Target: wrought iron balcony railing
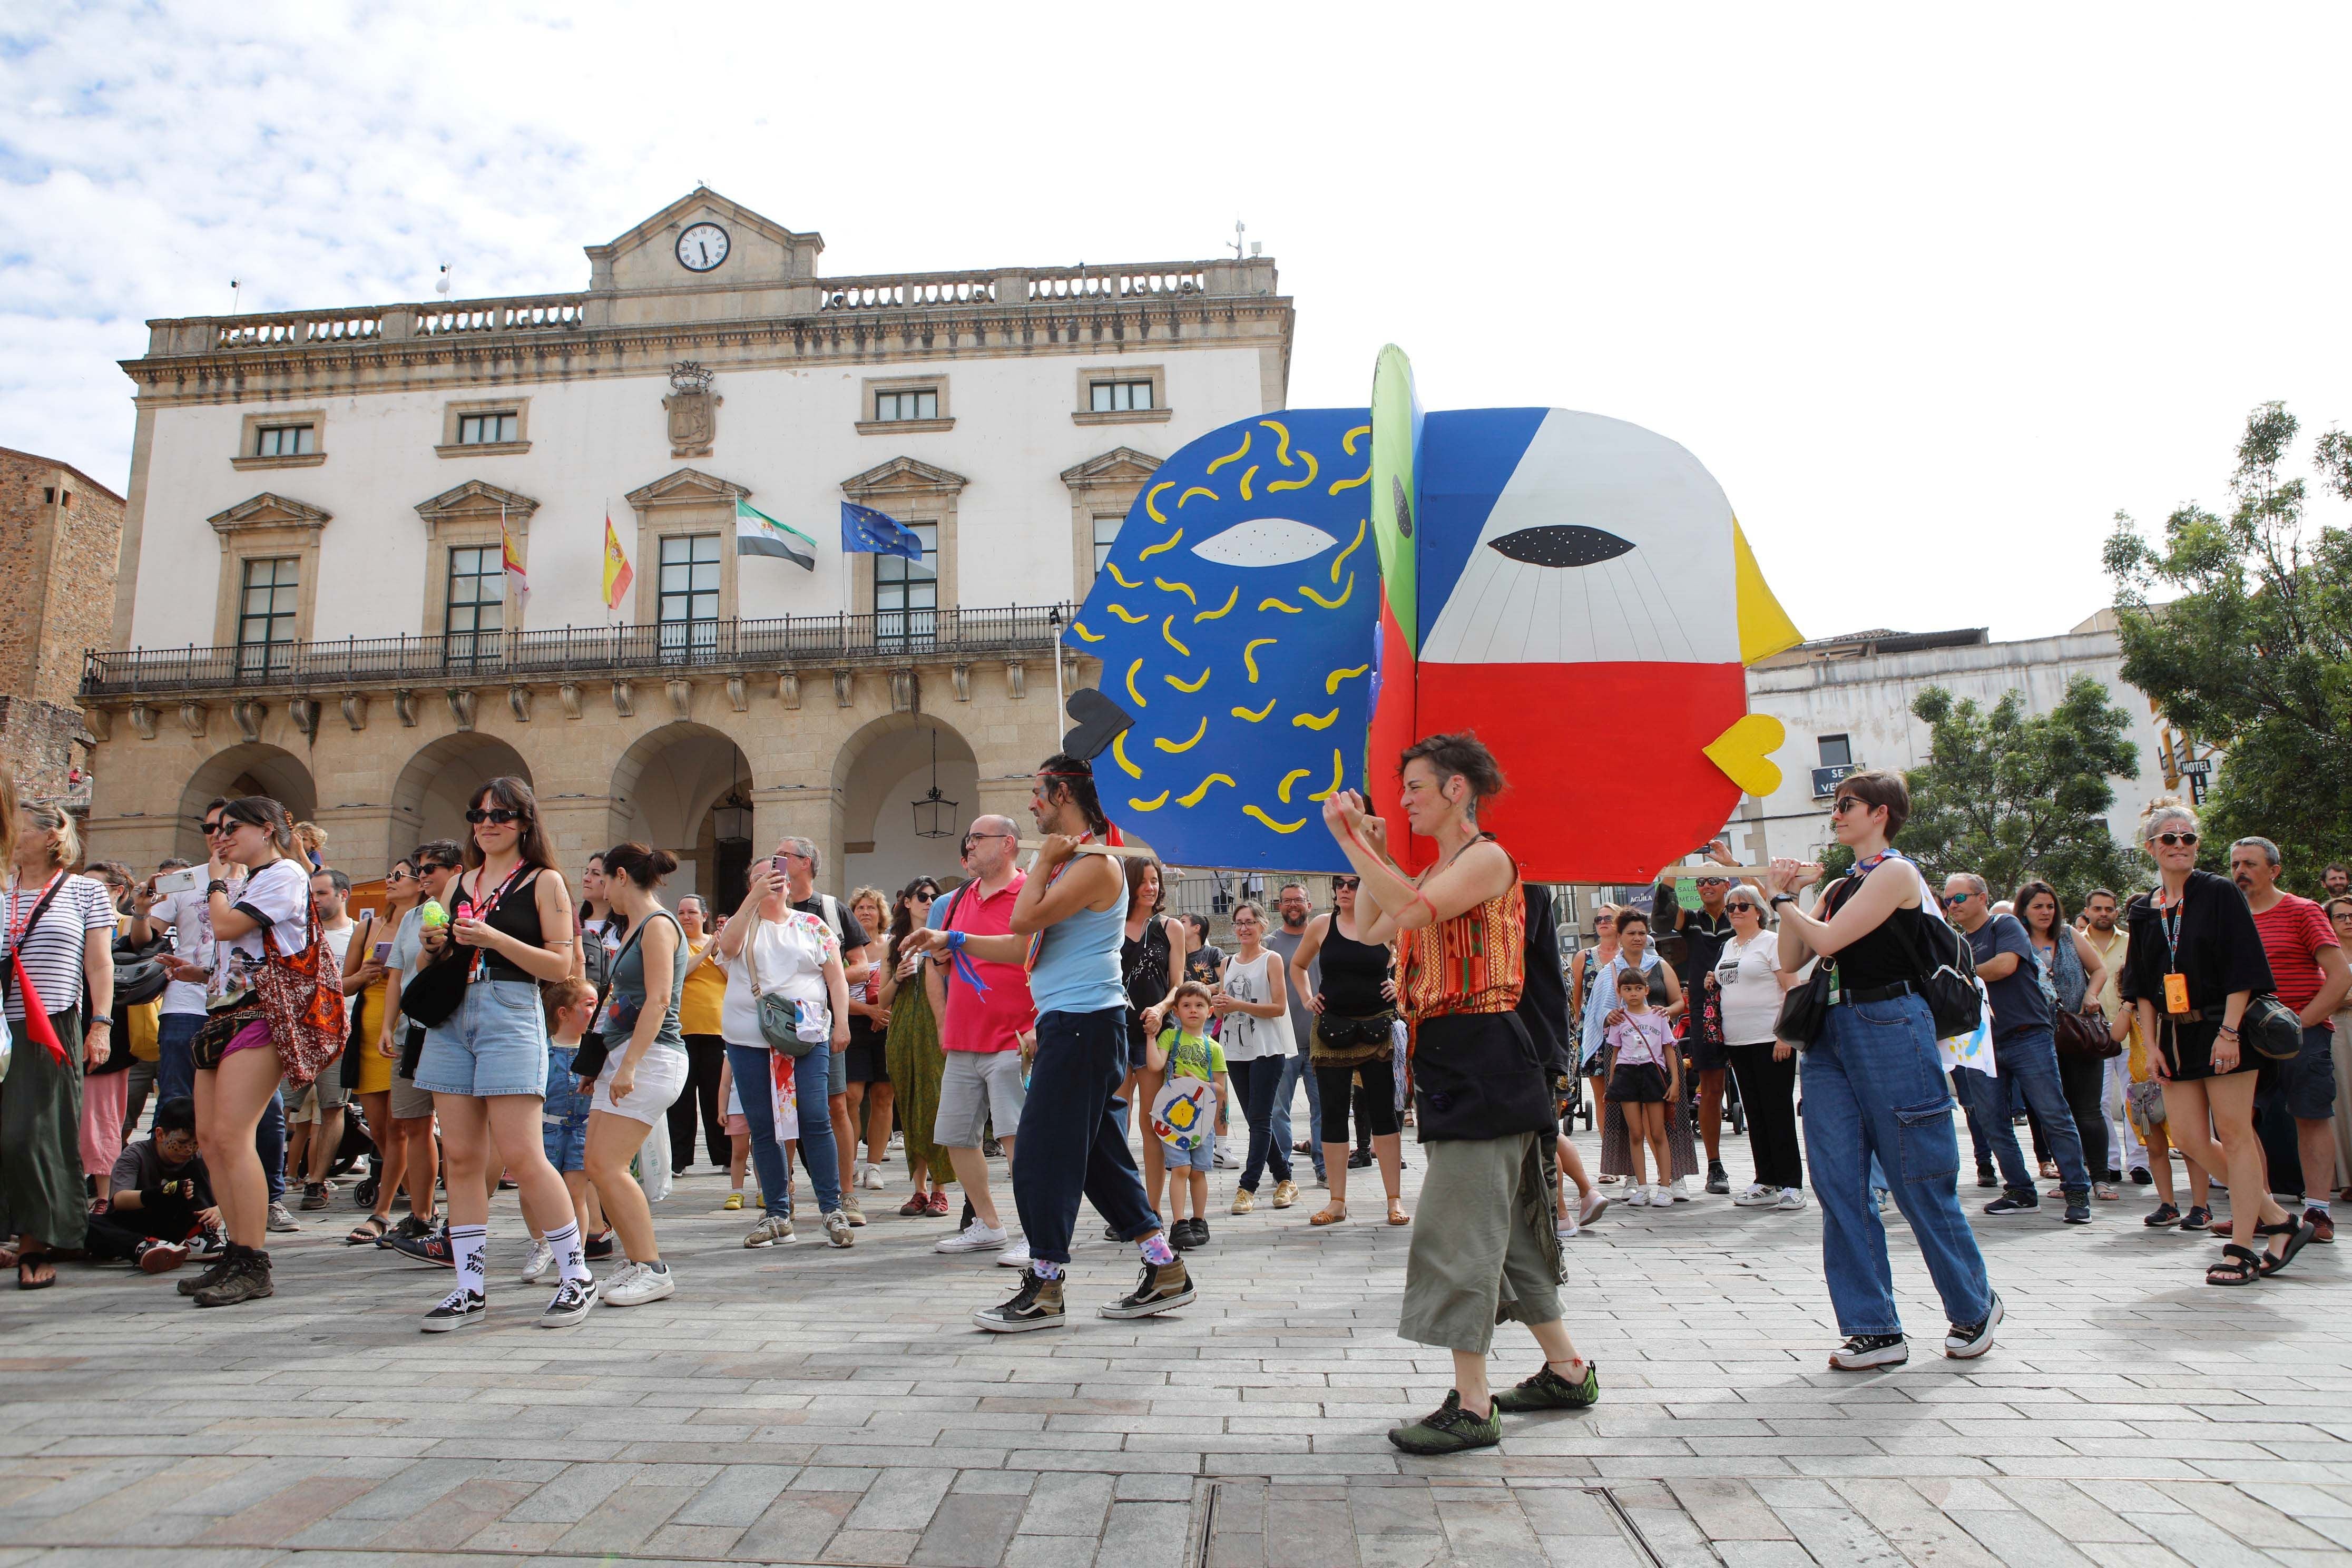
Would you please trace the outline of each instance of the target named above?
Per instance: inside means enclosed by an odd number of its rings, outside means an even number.
[[[1048,653],[1072,613],[1067,605],[926,610],[534,630],[87,652],[81,694],[86,699],[200,691],[301,690],[397,685],[446,686],[537,683],[700,668],[712,670],[950,662],[970,658]]]

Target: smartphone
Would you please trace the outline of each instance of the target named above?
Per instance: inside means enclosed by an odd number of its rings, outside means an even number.
[[[373,962],[380,966],[387,966],[393,943],[390,940],[374,942],[373,950]]]
[[[779,877],[785,875],[786,869],[784,863],[784,858],[781,854],[771,858],[771,867]]]
[[[170,872],[158,874],[153,880],[153,888],[159,897],[167,897],[186,891],[198,890],[207,882],[206,868],[202,867],[189,867]]]

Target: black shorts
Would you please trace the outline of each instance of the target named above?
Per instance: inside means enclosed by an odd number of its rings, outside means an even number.
[[[1620,1065],[1611,1073],[1606,1099],[1615,1103],[1664,1103],[1667,1099],[1668,1081],[1664,1069],[1653,1063]]]
[[[846,1081],[857,1083],[888,1082],[889,1079],[887,1062],[887,1037],[874,1033],[854,1029],[851,1040],[844,1051]]]
[[[1723,1047],[1707,1040],[1705,1030],[1694,1025],[1688,1037],[1681,1043],[1691,1070],[1702,1072],[1727,1068],[1729,1059]]]

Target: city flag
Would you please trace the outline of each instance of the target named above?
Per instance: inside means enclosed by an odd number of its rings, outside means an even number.
[[[844,500],[841,507],[842,547],[845,552],[894,554],[920,563],[924,554],[922,540],[913,531],[880,511]]]
[[[748,554],[768,555],[788,559],[813,572],[815,566],[815,543],[810,537],[749,506],[739,498],[736,503],[736,536],[738,556]]]
[[[502,566],[506,577],[519,602],[527,599],[530,590],[521,550],[514,535],[508,526],[505,507],[501,505],[501,535]]]
[[[634,571],[625,555],[608,511],[605,521],[606,530],[603,579],[603,598],[608,609],[616,609],[634,581]]]

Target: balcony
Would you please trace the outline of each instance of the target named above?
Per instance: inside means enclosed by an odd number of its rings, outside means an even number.
[[[495,635],[460,634],[87,653],[80,695],[85,700],[202,692],[299,691],[379,687],[516,685],[698,670],[723,673],[803,666],[821,669],[959,662],[980,658],[1047,657],[1073,610],[1067,605],[932,610],[612,626],[578,626]]]

